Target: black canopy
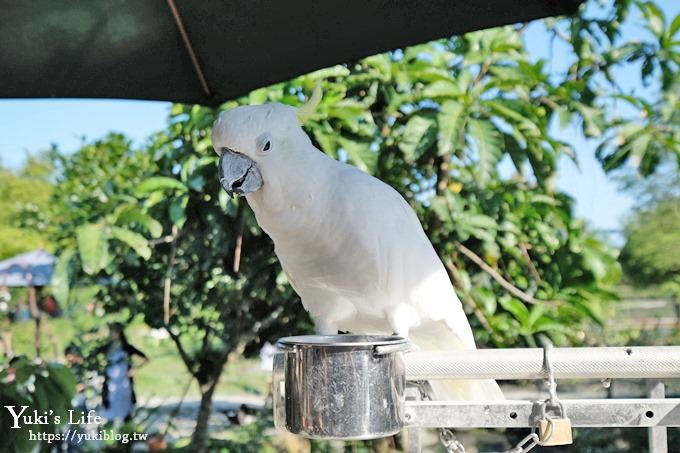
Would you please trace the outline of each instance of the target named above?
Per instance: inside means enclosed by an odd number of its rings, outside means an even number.
[[[211,0],[0,0],[0,98],[136,98],[216,105],[260,87],[318,69],[388,50],[474,30],[574,12],[581,0]]]

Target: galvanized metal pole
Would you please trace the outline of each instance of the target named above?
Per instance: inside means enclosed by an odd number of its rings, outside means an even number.
[[[410,453],[420,453],[422,450],[422,430],[418,427],[414,427],[406,430],[407,444],[408,442],[407,451]],[[411,385],[407,385],[405,392],[406,401],[420,401],[421,399],[420,390],[415,386]]]
[[[516,379],[531,379],[546,378],[543,348],[526,349],[504,349],[459,351],[451,352],[415,351],[405,354],[406,379],[412,381],[443,379],[481,379],[485,378],[501,380]],[[551,355],[552,366],[555,378],[580,378],[584,379],[619,378],[680,378],[680,346],[665,346],[663,347],[608,347],[586,348],[553,348]]]
[[[522,428],[533,427],[540,415],[540,402],[519,400],[506,400],[502,401],[406,401],[405,406],[405,428],[410,429],[415,427],[428,428],[448,427],[455,428]],[[650,398],[652,399],[565,399],[561,400],[573,427],[590,428],[619,427],[680,427],[680,399]]]
[[[656,426],[654,427],[648,428],[649,449],[650,453],[668,453],[667,430],[666,426]],[[665,399],[665,386],[663,382],[656,382],[649,393],[649,397],[653,399]]]

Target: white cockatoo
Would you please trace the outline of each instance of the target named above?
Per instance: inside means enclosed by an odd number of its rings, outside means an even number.
[[[448,350],[476,349],[470,325],[442,263],[425,234],[416,214],[398,192],[388,185],[358,169],[333,159],[314,147],[300,125],[315,109],[322,96],[318,85],[311,99],[300,108],[274,103],[256,106],[241,106],[222,113],[213,125],[212,141],[215,151],[220,155],[219,170],[221,184],[229,194],[244,195],[260,226],[273,240],[276,253],[291,284],[312,316],[318,334],[335,334],[341,331],[363,334],[396,334],[406,337],[420,350]],[[432,382],[435,395],[445,399],[490,400],[504,397],[494,380]]]

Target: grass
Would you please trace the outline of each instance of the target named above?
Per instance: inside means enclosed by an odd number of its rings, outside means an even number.
[[[176,350],[174,343],[168,339],[156,339],[148,336],[149,329],[142,321],[136,321],[125,330],[131,344],[140,349],[149,356],[150,362],[146,366],[140,369],[135,377],[135,388],[140,404],[151,398],[180,397],[190,377]],[[269,373],[260,369],[259,359],[241,359],[225,368],[216,391],[216,396],[223,395],[266,394],[269,377]],[[50,319],[44,324],[42,338],[43,359],[64,362],[63,350],[72,340],[75,334],[73,323],[69,318]],[[34,338],[35,334],[35,323],[31,321],[15,322],[11,327],[15,355],[35,356]],[[200,397],[200,391],[194,379],[189,386],[188,397]]]

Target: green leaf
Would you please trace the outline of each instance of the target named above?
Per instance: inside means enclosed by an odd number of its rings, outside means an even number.
[[[532,203],[540,203],[547,204],[551,206],[558,206],[560,205],[559,201],[555,198],[549,195],[537,193],[532,193],[529,198]]]
[[[377,163],[378,154],[370,149],[369,143],[354,140],[343,137],[339,137],[338,140],[341,146],[347,153],[351,163],[352,163],[363,171],[372,174],[375,170]]]
[[[155,176],[147,179],[138,186],[137,185],[136,192],[137,196],[143,196],[159,190],[176,190],[182,193],[187,192],[187,187],[180,181],[173,178],[161,176]]]
[[[526,78],[526,74],[517,66],[503,66],[495,65],[490,68],[490,72],[499,79],[508,82],[518,82],[523,80]]]
[[[249,96],[249,104],[254,105],[264,104],[268,98],[268,90],[265,86],[264,88],[257,89],[250,92]]]
[[[586,300],[581,301],[579,300],[573,300],[571,303],[574,308],[579,311],[583,313],[598,324],[598,325],[603,326],[604,324],[604,320],[600,312],[602,308],[597,304],[593,304]]]
[[[68,305],[69,299],[69,264],[76,251],[74,248],[67,248],[59,255],[55,266],[51,284],[52,288],[52,292],[55,298],[60,305],[64,306]]]
[[[517,123],[518,127],[526,133],[528,133],[532,136],[540,136],[540,129],[533,121],[528,118],[532,112],[522,108],[515,102],[504,100],[494,100],[492,101],[486,101],[485,105],[489,107],[494,112],[509,122],[513,123]]]
[[[531,326],[531,328],[534,333],[541,332],[562,332],[567,330],[566,326],[562,324],[558,321],[551,318],[547,316],[542,316],[534,322]]]
[[[630,144],[631,148],[631,156],[636,160],[635,164],[639,166],[639,163],[645,155],[652,139],[652,135],[648,133],[644,133],[637,136]]]
[[[472,288],[472,283],[470,277],[470,276],[465,270],[461,269],[459,270],[460,286],[461,284],[460,290],[466,293],[470,292]]]
[[[176,116],[184,112],[184,104],[173,104],[173,105],[170,112],[171,116]]]
[[[365,65],[372,69],[370,72],[376,75],[380,79],[386,81],[390,80],[391,76],[392,69],[392,65],[389,56],[385,54],[379,54],[369,57],[365,58],[363,61]],[[351,73],[348,70],[347,73]]]
[[[315,139],[321,148],[323,152],[337,159],[337,152],[335,143],[336,137],[331,134],[325,133],[318,129],[314,129],[313,134]]]
[[[433,144],[436,137],[436,133],[435,122],[431,119],[417,115],[410,118],[406,124],[402,137],[398,145],[399,149],[404,153],[404,157],[407,162],[412,162],[416,160]]]
[[[76,235],[79,253],[85,273],[92,275],[104,269],[109,263],[111,259],[109,254],[108,237],[102,224],[88,224],[80,226],[76,230]]]
[[[102,285],[94,284],[96,285],[79,286],[75,286],[71,289],[69,298],[70,302],[77,306],[84,306],[84,305],[92,302],[93,300],[104,288]]]
[[[497,230],[498,226],[497,222],[492,218],[486,215],[482,214],[467,214],[462,216],[462,221],[467,225],[471,227],[489,230]]]
[[[181,228],[186,221],[186,216],[185,209],[189,201],[187,195],[181,197],[173,199],[169,207],[169,214],[170,218],[174,224]]]
[[[40,412],[46,412],[50,410],[49,404],[49,400],[48,396],[45,391],[44,384],[42,381],[45,377],[38,375],[36,377],[35,386],[34,397],[37,407],[36,409]]]
[[[500,298],[499,301],[502,307],[507,311],[511,313],[516,320],[518,320],[521,326],[529,326],[529,312],[526,306],[522,303],[516,299],[510,298]]]
[[[455,150],[456,145],[460,146],[464,145],[460,141],[458,136],[461,126],[464,107],[462,103],[452,100],[448,100],[442,104],[440,111],[438,114],[437,119],[439,129],[438,138],[438,154],[441,155],[449,154]]]
[[[668,31],[668,40],[671,40],[680,29],[680,14],[678,14],[674,19],[671,24]]]
[[[536,304],[531,307],[527,321],[528,327],[533,331],[535,331],[535,324],[543,315],[546,311],[546,307],[540,304]]]
[[[479,182],[482,187],[486,186],[495,173],[497,164],[501,158],[503,141],[500,133],[490,121],[478,119],[470,119],[468,123],[468,132],[475,142],[478,156],[478,168]]]
[[[143,236],[130,230],[118,227],[112,227],[111,230],[112,236],[123,242],[134,250],[139,255],[146,260],[150,259],[151,251],[147,239]]]
[[[428,84],[423,90],[421,95],[425,98],[429,98],[433,99],[443,97],[455,97],[464,94],[458,86],[458,85],[451,81],[445,80],[438,80]]]
[[[159,222],[149,215],[136,208],[128,208],[122,211],[118,216],[116,224],[125,224],[134,222],[146,228],[147,230],[153,238],[159,238],[162,234],[163,228],[160,222]]]
[[[665,18],[661,10],[652,2],[648,1],[643,3],[641,8],[643,14],[647,20],[647,26],[655,35],[659,37],[663,35],[665,24]]]
[[[605,121],[604,114],[601,109],[592,107],[581,103],[575,103],[574,105],[581,115],[584,121],[586,134],[595,137],[601,136],[606,126]]]
[[[497,309],[497,299],[495,295],[491,289],[484,286],[479,285],[474,288],[473,292],[473,296],[475,300],[480,301],[484,309],[485,314],[490,315],[494,314]]]
[[[566,128],[571,122],[572,118],[572,114],[569,110],[569,109],[563,106],[561,106],[556,110],[558,115],[560,127],[562,128]]]
[[[71,370],[65,366],[60,364],[49,364],[49,377],[53,383],[57,385],[60,390],[60,392],[66,401],[70,400],[74,395],[77,382]]]
[[[450,222],[451,218],[451,214],[447,203],[445,198],[440,196],[435,196],[430,201],[430,207],[437,217],[443,222]]]
[[[371,114],[363,103],[357,100],[351,99],[344,99],[329,107],[328,115],[337,118],[353,133],[359,134],[363,131],[362,126],[367,130],[373,130],[374,124]]]

